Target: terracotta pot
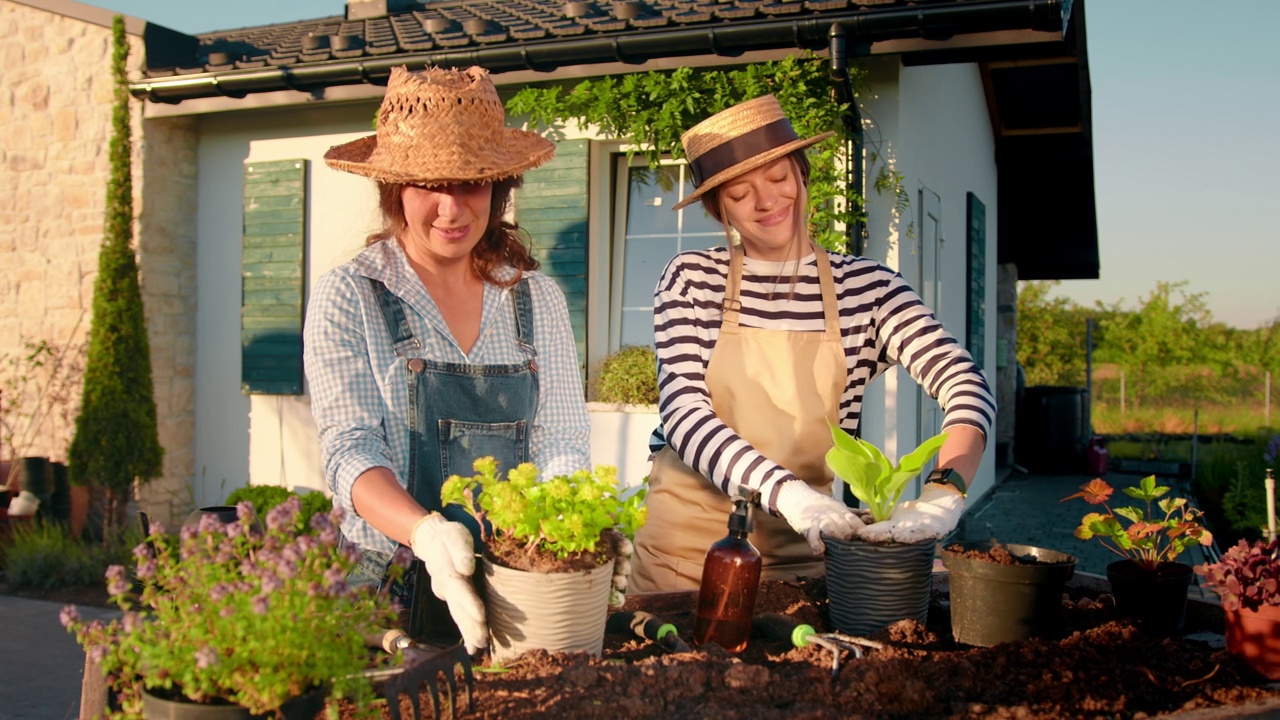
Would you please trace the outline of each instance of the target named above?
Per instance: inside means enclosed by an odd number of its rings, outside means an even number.
[[[987,647],[1003,642],[1014,642],[1045,634],[1053,628],[1059,617],[1063,589],[1074,573],[1076,558],[1062,552],[1024,545],[1004,544],[1005,548],[1014,556],[1032,559],[1026,563],[1004,564],[948,551],[946,544],[940,558],[949,571],[950,612],[953,638],[960,643]],[[994,543],[959,543],[966,550],[989,551]]]
[[[92,490],[89,486],[72,484],[69,489],[70,503],[69,524],[72,539],[81,539],[85,531],[91,502]]]
[[[1224,610],[1225,638],[1228,651],[1243,658],[1248,665],[1270,680],[1280,680],[1280,607],[1265,605],[1256,610],[1241,608],[1235,611]]]
[[[589,571],[561,573],[536,573],[502,567],[484,558],[482,562],[486,592],[486,611],[491,639],[491,653],[497,663],[531,649],[543,649],[555,652],[586,652],[597,657],[602,653],[613,567],[611,562]]]
[[[1106,573],[1115,597],[1118,612],[1136,621],[1143,632],[1156,637],[1175,635],[1183,629],[1188,601],[1188,589],[1194,577],[1193,566],[1174,562],[1162,563],[1154,570],[1147,569],[1130,560],[1120,560],[1107,565]]]
[[[823,535],[826,548],[825,556],[830,620],[835,629],[848,634],[860,636],[870,635],[899,620],[914,619],[924,625],[927,621],[932,589],[932,569],[937,544],[935,540],[912,544],[896,543],[869,543],[857,539],[843,540]]]

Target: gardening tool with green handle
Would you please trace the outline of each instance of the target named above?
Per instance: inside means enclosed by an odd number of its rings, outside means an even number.
[[[832,650],[831,673],[833,679],[838,673],[841,650],[852,651],[857,659],[863,657],[863,648],[883,649],[884,645],[876,641],[834,633],[819,633],[809,624],[800,623],[789,616],[777,613],[762,613],[753,620],[753,631],[758,635],[771,640],[790,643],[797,648],[804,648],[811,644]]]
[[[673,653],[690,652],[690,647],[679,636],[675,625],[663,621],[649,613],[641,611],[621,611],[610,614],[606,622],[606,631],[613,634],[624,635],[632,635],[652,641],[667,651]]]

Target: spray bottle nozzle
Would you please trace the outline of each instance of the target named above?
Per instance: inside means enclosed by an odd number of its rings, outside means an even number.
[[[733,498],[734,508],[730,515],[728,526],[731,531],[745,534],[751,532],[753,527],[751,508],[760,506],[760,492],[745,486],[740,486],[737,493],[737,497]]]

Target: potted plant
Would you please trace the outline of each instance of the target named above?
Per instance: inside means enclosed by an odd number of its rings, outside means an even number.
[[[107,569],[108,591],[124,615],[109,622],[81,620],[74,606],[66,606],[60,619],[86,651],[87,665],[96,664],[108,677],[120,710],[133,717],[164,718],[184,716],[191,707],[204,719],[224,709],[231,717],[315,717],[327,694],[350,699],[357,708],[369,708],[375,695],[369,671],[385,660],[370,655],[365,642],[394,620],[393,608],[367,588],[351,588],[344,580],[358,558],[352,548],[338,548],[341,509],[313,516],[308,529],[299,533],[296,521],[302,503],[295,496],[266,514],[265,529],[253,528],[250,503],[239,504],[239,520],[225,524],[212,514],[173,537],[157,525],[134,551],[136,567],[133,579],[120,564]]]
[[[534,463],[523,463],[500,478],[495,459],[485,456],[474,463],[474,477],[452,476],[442,485],[442,503],[460,505],[479,522],[486,547],[481,557],[493,659],[498,662],[535,647],[552,651],[583,651],[600,655],[611,591],[625,592],[632,538],[645,519],[644,488],[624,498],[611,465],[542,480]]]
[[[1220,597],[1224,613],[1224,625],[1227,649],[1243,658],[1249,665],[1270,680],[1280,680],[1280,561],[1277,557],[1280,542],[1273,538],[1270,542],[1259,540],[1251,543],[1241,540],[1215,562],[1196,566],[1194,571],[1204,577],[1204,585],[1215,591]]]
[[[916,543],[870,542],[855,538],[824,537],[830,620],[837,629],[855,635],[871,634],[900,619],[910,618],[926,623],[932,588],[932,570],[937,538],[930,538]],[[834,445],[825,456],[827,465],[865,507],[858,511],[868,523],[889,520],[908,482],[919,475],[926,464],[941,449],[946,433],[929,438],[894,464],[874,445],[831,424]]]
[[[1143,478],[1136,487],[1122,488],[1125,494],[1143,503],[1144,507],[1130,506],[1112,508],[1108,503],[1115,489],[1099,477],[1081,486],[1080,491],[1062,500],[1079,498],[1091,505],[1101,506],[1102,511],[1086,513],[1074,535],[1081,540],[1096,539],[1123,559],[1108,564],[1106,571],[1119,612],[1138,621],[1145,631],[1159,636],[1178,633],[1184,624],[1188,589],[1194,573],[1192,566],[1178,561],[1183,552],[1195,544],[1211,545],[1213,536],[1200,522],[1202,513],[1181,497],[1166,497],[1171,487],[1157,485],[1155,475]]]
[[[1019,641],[1046,634],[1055,627],[1059,618],[1063,589],[1073,575],[1077,559],[1063,552],[1027,545],[985,541],[951,543],[942,549],[941,560],[949,572],[948,586],[952,636],[958,643],[988,647],[999,643]]]
[[[590,445],[593,465],[610,465],[619,468],[619,478],[626,486],[637,486],[647,475],[650,468],[649,438],[660,423],[658,408],[657,360],[653,348],[648,346],[625,346],[604,358],[590,381],[587,406],[591,423]]]

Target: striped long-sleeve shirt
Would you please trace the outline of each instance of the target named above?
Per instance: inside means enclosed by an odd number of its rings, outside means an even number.
[[[704,375],[719,335],[729,256],[726,248],[679,253],[665,268],[655,294],[655,333],[659,370],[660,412],[665,439],[684,461],[732,496],[742,484],[760,491],[769,510],[776,513],[776,490],[797,476],[762,455],[714,414]],[[851,433],[858,427],[866,384],[893,365],[900,364],[944,408],[943,428],[970,424],[988,435],[995,415],[995,402],[983,372],[899,274],[872,260],[829,252],[847,367],[847,382],[840,403],[839,424]],[[741,289],[741,325],[766,329],[823,332],[824,317],[815,257],[811,254],[800,263],[793,293],[789,293],[794,264],[744,259]]]

